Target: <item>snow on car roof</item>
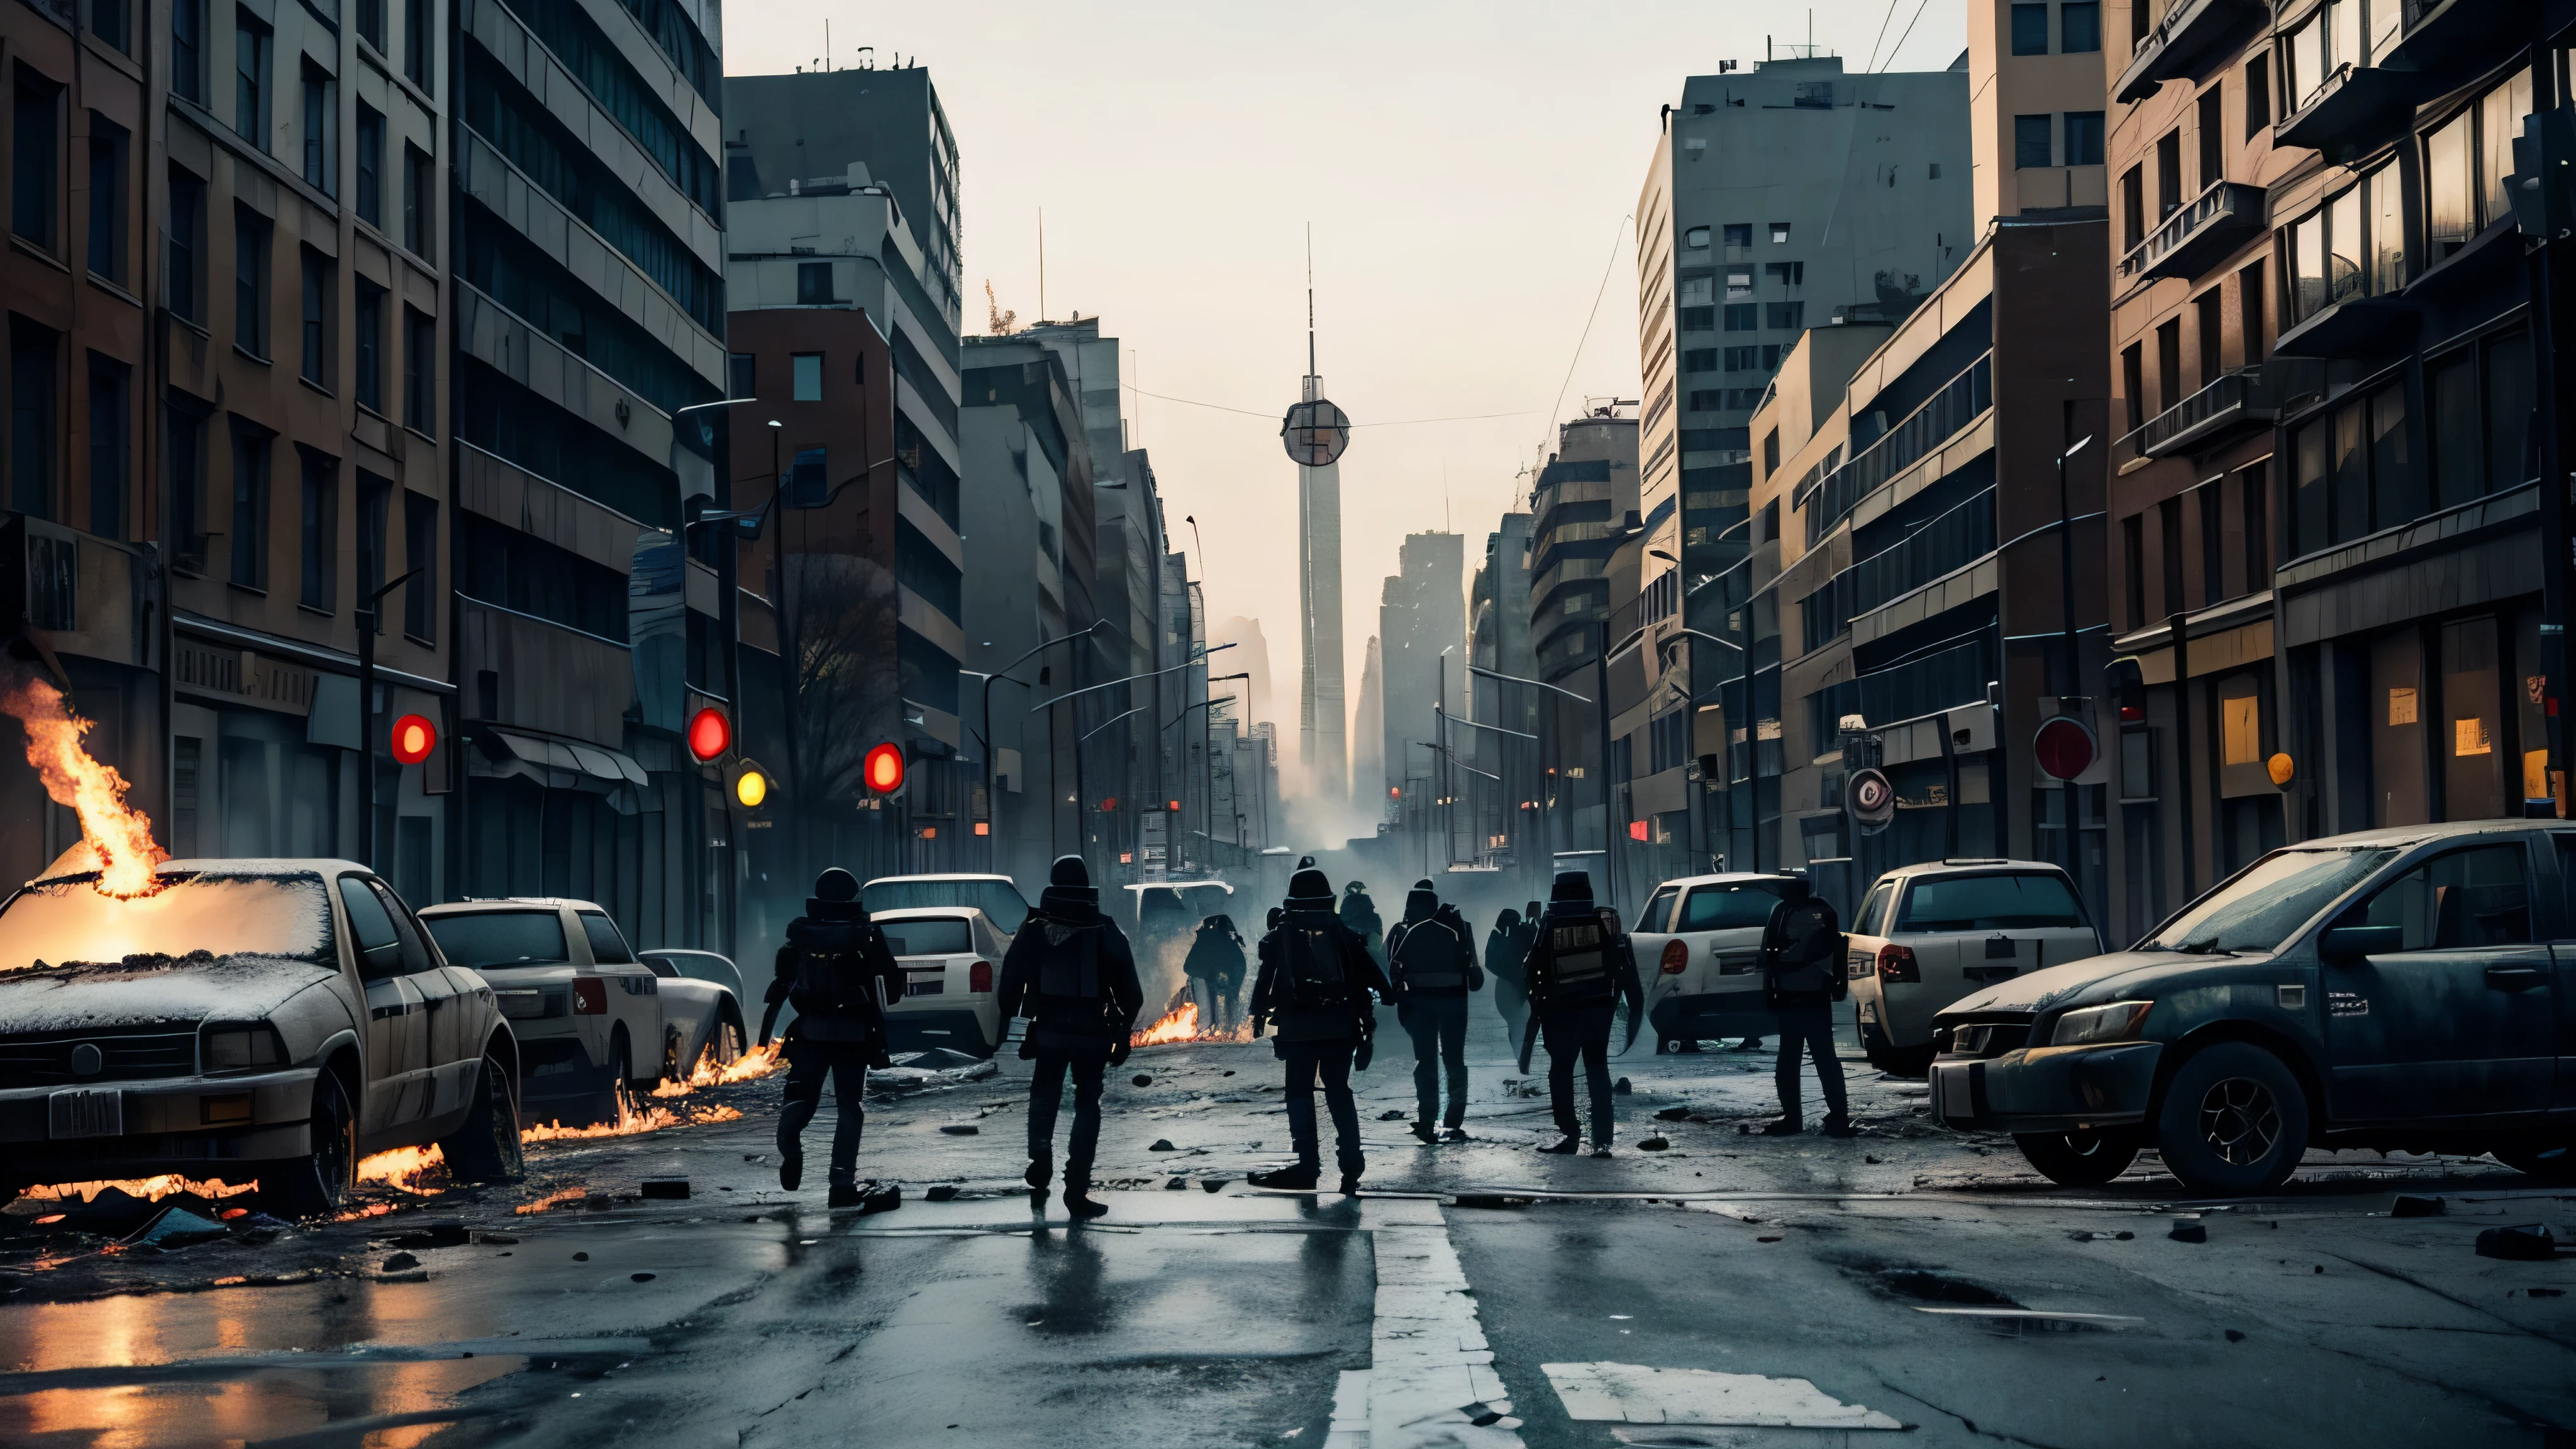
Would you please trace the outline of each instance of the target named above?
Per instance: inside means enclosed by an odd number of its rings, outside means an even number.
[[[964,915],[981,916],[985,914],[979,907],[965,906],[926,906],[892,908],[870,911],[869,918],[873,921],[946,918]]]
[[[499,908],[557,908],[568,907],[605,913],[605,908],[594,902],[570,898],[542,897],[503,897],[499,898],[472,898],[420,908],[419,914],[425,917],[434,914],[447,915]]]

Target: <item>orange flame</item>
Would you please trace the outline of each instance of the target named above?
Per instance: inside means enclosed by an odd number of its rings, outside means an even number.
[[[60,690],[43,679],[26,679],[0,694],[0,710],[19,719],[27,731],[26,758],[44,780],[50,798],[76,810],[86,844],[95,855],[101,873],[97,890],[119,900],[153,894],[159,887],[153,870],[169,856],[153,839],[150,818],[125,803],[128,784],[117,770],[92,758],[82,739],[92,724],[71,711]]]
[[[737,1109],[719,1105],[677,1111],[656,1104],[639,1109],[622,1089],[618,1095],[618,1112],[614,1121],[571,1127],[564,1126],[558,1121],[522,1129],[522,1143],[575,1139],[608,1138],[679,1127],[739,1120],[743,1114]]]
[[[190,1193],[213,1200],[254,1192],[258,1186],[256,1180],[234,1186],[222,1180],[193,1180],[174,1174],[164,1174],[141,1179],[87,1181],[30,1187],[22,1195],[30,1200],[67,1202],[76,1198],[85,1204],[109,1189],[121,1190],[132,1196],[150,1201],[181,1193]]]
[[[514,1207],[514,1214],[529,1215],[542,1213],[571,1202],[586,1198],[586,1188],[579,1186],[563,1189],[531,1202]]]
[[[445,1174],[443,1151],[436,1143],[425,1147],[402,1147],[372,1154],[361,1160],[356,1168],[356,1179],[360,1184],[377,1183],[421,1195],[432,1195],[442,1191],[443,1187],[426,1185],[424,1179]]]
[[[1141,1046],[1195,1042],[1238,1042],[1250,1040],[1247,1026],[1239,1026],[1232,1032],[1200,1029],[1196,1002],[1186,1002],[1151,1025],[1131,1034],[1131,1046]]]
[[[753,1047],[729,1063],[717,1064],[711,1049],[703,1053],[687,1079],[666,1081],[653,1088],[651,1095],[657,1098],[683,1097],[697,1089],[730,1085],[758,1079],[771,1074],[784,1065],[782,1053],[784,1042],[781,1038],[766,1046]]]

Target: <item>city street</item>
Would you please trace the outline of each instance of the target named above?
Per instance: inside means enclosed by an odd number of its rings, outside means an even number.
[[[1922,1084],[1877,1077],[1847,1043],[1858,1138],[1745,1136],[1771,1110],[1769,1052],[1626,1057],[1616,1158],[1537,1156],[1548,1118],[1504,1058],[1501,1027],[1479,1005],[1471,1143],[1424,1148],[1383,1113],[1410,1108],[1409,1060],[1395,1043],[1360,1080],[1371,1167],[1365,1196],[1262,1194],[1241,1181],[1289,1146],[1268,1044],[1148,1047],[1113,1075],[1100,1171],[1110,1215],[1083,1225],[1031,1213],[1020,1185],[1022,1085],[1006,1068],[878,1079],[862,1171],[903,1186],[902,1207],[885,1215],[825,1212],[820,1157],[831,1109],[811,1128],[805,1190],[778,1191],[772,1135],[781,1077],[693,1093],[678,1106],[725,1121],[531,1145],[526,1182],[506,1189],[363,1193],[381,1215],[195,1244],[113,1252],[34,1221],[63,1207],[25,1200],[10,1208],[0,1289],[0,1441],[34,1445],[760,1445],[1817,1445],[1903,1432],[1937,1444],[2561,1444],[2576,1421],[2576,1267],[2477,1257],[2480,1228],[2576,1219],[2570,1201],[2486,1162],[2315,1154],[2287,1191],[2255,1201],[2187,1201],[2149,1157],[2104,1190],[2053,1188],[2003,1139],[1967,1138],[1927,1125]],[[2392,1217],[2399,1194],[2441,1197],[2439,1216]],[[686,1200],[639,1197],[644,1181],[678,1177]]]

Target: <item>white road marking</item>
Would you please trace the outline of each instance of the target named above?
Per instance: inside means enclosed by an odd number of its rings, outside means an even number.
[[[1361,1222],[1373,1240],[1377,1282],[1372,1339],[1372,1366],[1366,1383],[1366,1449],[1522,1449],[1506,1388],[1492,1366],[1493,1358],[1437,1202],[1369,1198],[1361,1203]],[[1478,1425],[1474,1418],[1497,1415],[1492,1423]]]
[[[1571,1418],[1580,1421],[1651,1424],[1902,1430],[1900,1421],[1864,1406],[1843,1404],[1820,1391],[1809,1380],[1691,1369],[1670,1369],[1611,1363],[1551,1363],[1541,1365]]]

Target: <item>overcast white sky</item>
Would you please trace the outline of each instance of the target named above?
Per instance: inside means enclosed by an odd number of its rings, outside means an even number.
[[[782,73],[822,55],[826,19],[839,64],[869,44],[879,66],[916,59],[930,68],[961,149],[967,329],[983,329],[982,285],[1025,320],[1039,315],[1038,212],[1045,210],[1045,310],[1096,316],[1128,349],[1128,381],[1147,391],[1245,410],[1251,417],[1129,393],[1130,442],[1151,449],[1178,543],[1206,578],[1210,617],[1257,616],[1270,639],[1283,736],[1295,729],[1295,476],[1275,434],[1305,368],[1305,227],[1312,222],[1320,365],[1329,393],[1362,427],[1343,463],[1348,694],[1356,702],[1363,651],[1402,534],[1446,527],[1465,535],[1470,573],[1496,516],[1515,503],[1562,386],[1566,415],[1587,396],[1637,395],[1634,253],[1625,232],[1657,134],[1659,106],[1677,97],[1684,76],[1763,58],[1766,29],[1783,42],[1805,40],[1809,11],[1798,5],[1311,0],[1301,5],[983,0],[886,8],[767,0],[730,9],[725,64],[730,74]],[[1964,0],[1825,0],[1812,10],[1814,40],[1839,51],[1850,69],[1942,69],[1964,48]],[[1506,412],[1514,416],[1416,426],[1368,425]],[[1180,520],[1196,515],[1205,552]]]

